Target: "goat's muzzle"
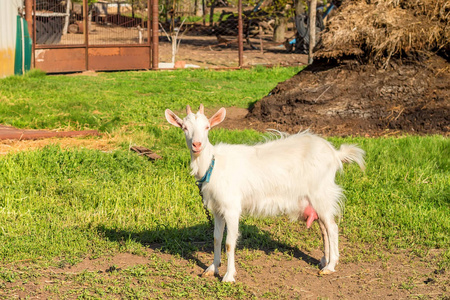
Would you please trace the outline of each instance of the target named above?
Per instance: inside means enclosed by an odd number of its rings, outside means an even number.
[[[195,154],[199,154],[202,150],[202,146],[201,142],[193,142],[192,145],[192,152]]]

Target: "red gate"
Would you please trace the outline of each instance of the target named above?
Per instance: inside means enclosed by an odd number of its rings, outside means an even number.
[[[33,0],[33,25],[34,67],[50,73],[76,72],[90,70],[102,71],[117,70],[132,70],[157,68],[158,62],[157,30],[154,38],[152,34],[152,7],[150,0],[133,1],[132,4],[116,2],[112,3],[100,0],[88,6],[88,0],[82,0],[82,3],[66,0]],[[157,0],[156,1],[156,17],[157,15]]]

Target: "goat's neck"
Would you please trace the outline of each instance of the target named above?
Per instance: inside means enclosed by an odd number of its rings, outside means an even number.
[[[214,154],[214,147],[212,144],[208,143],[207,145],[198,156],[194,156],[191,152],[191,168],[192,170],[191,174],[194,175],[197,180],[201,179],[204,175],[209,167]]]

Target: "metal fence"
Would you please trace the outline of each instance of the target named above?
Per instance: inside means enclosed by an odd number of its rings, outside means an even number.
[[[35,49],[58,49],[84,47],[89,61],[89,48],[95,48],[98,55],[108,56],[112,49],[127,49],[129,54],[131,47],[148,47],[145,53],[141,50],[133,54],[111,58],[125,61],[120,69],[127,69],[125,60],[139,59],[137,55],[154,56],[149,59],[158,62],[158,68],[190,67],[209,68],[234,68],[258,65],[296,65],[306,63],[306,56],[293,51],[293,44],[297,31],[293,15],[288,9],[282,8],[276,13],[270,13],[270,9],[264,7],[262,1],[255,4],[240,1],[212,0],[161,0],[154,6],[150,0],[101,0],[91,3],[86,0],[33,0],[35,44]],[[128,69],[145,68],[152,68],[150,62],[143,67],[132,63]],[[157,9],[158,20],[152,18],[153,9]],[[85,69],[95,69],[92,64],[85,62]]]
[[[36,43],[40,45],[75,45],[84,44],[86,39],[85,35],[88,34],[88,40],[90,45],[125,44],[137,44],[142,43],[147,39],[143,30],[147,31],[148,25],[147,5],[149,1],[145,0],[135,0],[133,5],[127,3],[99,1],[89,5],[87,10],[84,9],[84,1],[77,2],[66,0],[35,0],[35,17]],[[87,25],[83,20],[88,19]],[[89,30],[85,30],[86,24]]]
[[[169,15],[160,14],[160,61],[165,62],[180,61],[188,65],[206,68],[216,67],[220,68],[233,67],[243,67],[257,65],[295,65],[307,63],[304,55],[295,52],[292,46],[292,42],[295,38],[296,28],[292,11],[281,14],[269,13],[270,9],[262,5],[263,0],[251,5],[247,0],[242,2],[241,11],[239,7],[240,1],[211,0],[206,6],[204,2],[191,0],[178,2],[171,10]],[[282,31],[277,32],[277,27],[283,27]],[[241,15],[242,24],[238,22]]]

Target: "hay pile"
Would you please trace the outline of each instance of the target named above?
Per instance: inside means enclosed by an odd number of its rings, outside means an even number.
[[[342,5],[327,25],[327,29],[322,36],[322,48],[317,51],[316,56],[326,58],[337,58],[345,56],[358,56],[363,57],[368,61],[386,65],[392,57],[403,57],[429,51],[439,52],[448,58],[450,54],[450,2],[446,0],[344,0]]]

